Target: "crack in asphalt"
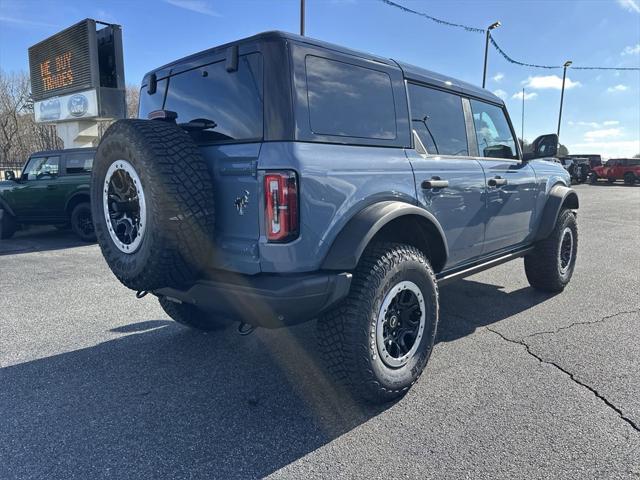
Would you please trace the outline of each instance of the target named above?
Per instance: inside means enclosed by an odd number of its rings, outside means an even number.
[[[606,405],[617,413],[619,417],[633,428],[636,432],[640,433],[640,427],[632,420],[626,417],[622,411],[594,388],[587,384],[579,380],[570,372],[554,362],[544,359],[532,351],[527,343],[522,340],[515,340],[507,337],[501,333],[487,326],[485,328],[489,331],[497,335],[505,341],[511,343],[523,346],[529,355],[537,359],[541,363],[551,365],[566,375],[575,383],[587,389],[591,392]],[[586,322],[589,323],[596,323],[594,322]]]
[[[605,321],[616,317],[621,315],[628,314],[636,313],[640,312],[640,309],[636,309],[634,310],[618,312],[614,314],[603,317],[601,319],[593,321],[581,321],[572,323],[569,325],[561,327],[555,330],[550,331],[546,331],[536,332],[522,337],[523,339],[533,337],[538,335],[551,334],[555,334],[561,331],[569,329],[575,326],[582,325],[591,325],[601,323]]]

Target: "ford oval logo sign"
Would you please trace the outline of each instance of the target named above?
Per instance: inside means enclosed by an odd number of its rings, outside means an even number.
[[[68,110],[71,115],[75,117],[82,117],[87,113],[88,109],[89,103],[87,99],[84,95],[80,94],[75,94],[70,97],[68,101]]]

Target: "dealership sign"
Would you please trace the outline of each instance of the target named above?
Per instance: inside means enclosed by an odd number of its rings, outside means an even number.
[[[35,102],[34,107],[35,118],[37,122],[53,122],[69,120],[75,120],[99,117],[97,93],[95,89],[81,92],[55,97]]]
[[[121,29],[119,25],[107,24],[90,19],[86,19],[36,44],[29,48],[29,59],[32,93],[35,104],[35,116],[37,122],[55,122],[95,118],[108,119],[123,118],[126,113],[124,72]]]

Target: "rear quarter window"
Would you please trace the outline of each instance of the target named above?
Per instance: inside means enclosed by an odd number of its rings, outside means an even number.
[[[397,135],[396,117],[391,79],[387,73],[369,68],[307,54],[305,64],[310,126],[313,134],[387,140],[395,139]]]
[[[77,174],[86,174],[92,171],[93,158],[94,158],[93,154],[74,154],[66,157],[65,173],[70,175]]]

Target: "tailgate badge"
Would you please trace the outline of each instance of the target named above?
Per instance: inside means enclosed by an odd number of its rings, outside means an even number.
[[[244,215],[244,210],[247,205],[248,205],[249,201],[249,191],[245,190],[244,191],[242,195],[237,197],[235,200],[234,204],[240,216]]]

